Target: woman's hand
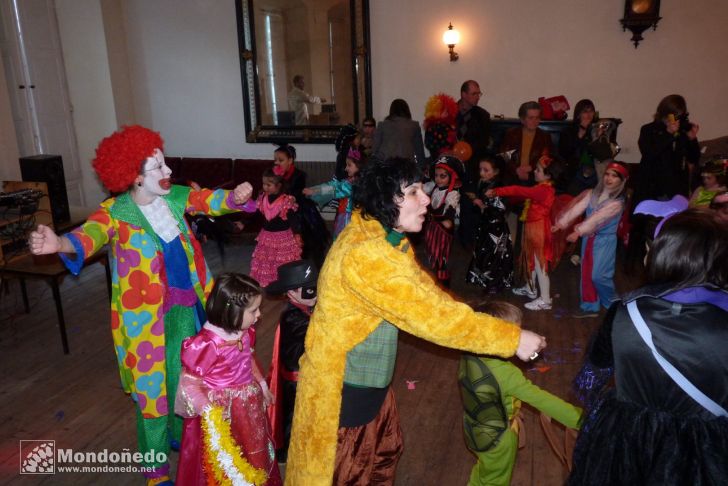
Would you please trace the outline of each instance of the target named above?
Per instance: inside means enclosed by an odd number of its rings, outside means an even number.
[[[540,351],[546,347],[546,338],[533,332],[526,330],[522,330],[521,333],[519,343],[515,354],[520,360],[527,362],[531,361],[537,358]]]
[[[492,198],[497,196],[496,191],[493,189],[488,189],[485,194],[487,198]]]
[[[485,204],[481,199],[477,198],[473,200],[473,204],[477,207],[481,209],[481,211],[485,209]]]
[[[50,227],[40,224],[39,224],[36,230],[30,233],[28,243],[31,253],[35,255],[51,254],[61,252],[61,239]]]
[[[234,200],[237,205],[241,205],[246,203],[249,200],[253,193],[253,188],[251,184],[247,182],[243,182],[234,189]]]
[[[302,191],[303,195],[308,196],[314,195],[315,193],[316,192],[312,189],[314,188],[304,188]]]
[[[578,232],[574,231],[573,232],[569,234],[566,238],[567,241],[572,243],[577,241],[578,240],[580,236]]]
[[[555,225],[552,225],[551,228],[551,232],[554,233],[555,233],[561,230],[561,228]]]
[[[516,168],[516,172],[519,179],[525,181],[529,179],[530,172],[534,169],[529,165],[520,165]]]

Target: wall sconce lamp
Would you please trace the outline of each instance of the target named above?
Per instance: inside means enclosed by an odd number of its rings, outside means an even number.
[[[454,50],[455,45],[460,42],[460,35],[458,31],[453,28],[452,23],[449,23],[448,29],[444,32],[443,37],[443,42],[447,45],[449,49],[450,61],[453,62],[458,60],[459,56]]]

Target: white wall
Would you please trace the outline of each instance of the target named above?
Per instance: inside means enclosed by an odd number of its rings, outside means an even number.
[[[592,98],[602,116],[614,116],[622,118],[618,140],[623,149],[620,159],[630,162],[639,162],[637,142],[640,126],[650,121],[660,98],[677,92],[686,97],[692,120],[701,124],[700,139],[708,139],[728,134],[728,98],[725,94],[725,80],[728,76],[728,30],[724,27],[728,14],[728,3],[720,0],[695,0],[688,2],[662,2],[661,20],[656,31],[647,30],[637,50],[630,41],[631,32],[622,32],[620,23],[624,2],[523,0],[519,1],[477,0],[450,2],[430,0],[372,0],[371,5],[374,109],[377,120],[387,114],[390,100],[401,97],[408,101],[415,118],[422,119],[428,97],[442,90],[458,99],[460,84],[467,79],[477,79],[484,94],[480,104],[492,113],[515,117],[520,103],[541,96],[566,95],[573,106],[580,98]],[[449,21],[461,32],[461,43],[456,48],[461,60],[451,63],[441,37]]]
[[[728,30],[723,26],[728,15],[728,2],[717,0],[694,0],[690,2],[662,2],[662,18],[656,31],[645,31],[645,39],[636,50],[619,24],[624,2],[522,0],[514,3],[495,0],[462,0],[450,2],[431,0],[374,0],[370,1],[374,116],[379,120],[387,114],[390,101],[398,96],[408,101],[415,118],[421,120],[427,98],[441,90],[458,98],[460,84],[469,77],[478,80],[485,94],[480,103],[492,113],[514,117],[521,101],[564,93],[573,105],[582,97],[592,98],[603,116],[619,116],[624,122],[618,131],[623,161],[636,162],[640,159],[636,142],[640,126],[649,121],[661,97],[676,92],[685,95],[693,121],[701,123],[701,140],[728,134],[728,98],[724,95],[728,64],[722,51],[728,44]],[[265,158],[273,156],[271,144],[246,144],[234,3],[230,1],[194,0],[127,0],[122,2],[136,121],[161,132],[169,155]],[[112,130],[105,130],[113,105],[108,99],[102,55],[96,50],[106,42],[97,22],[98,0],[58,0],[57,6],[74,106],[81,92],[95,111],[84,122],[76,105],[78,137],[92,146]],[[441,38],[449,20],[461,32],[460,61],[451,64]],[[300,160],[335,160],[333,145],[298,145]],[[88,62],[71,63],[69,51],[79,49]],[[72,15],[84,16],[74,22],[75,32],[62,28]],[[84,37],[72,46],[66,44],[75,37]],[[75,84],[84,81],[94,86],[83,88]]]
[[[109,64],[105,42],[96,41],[104,38],[103,22],[99,0],[56,0],[56,8],[71,103],[76,131],[80,163],[82,168],[84,197],[87,205],[94,206],[104,199],[107,195],[91,166],[91,162],[95,156],[95,148],[100,140],[114,131],[117,125],[109,68]]]
[[[273,146],[269,144],[246,144],[235,10],[233,1],[173,0],[127,0],[123,5],[127,21],[128,49],[137,121],[160,131],[165,140],[165,152],[172,155],[222,157],[272,158]],[[297,147],[299,160],[335,160],[333,145],[301,145]]]
[[[127,50],[127,38],[125,27],[123,4],[124,0],[101,0],[101,13],[103,21],[104,35],[109,64],[109,68],[117,126],[132,125],[136,123],[136,116],[134,111],[133,90],[130,79],[130,68]]]

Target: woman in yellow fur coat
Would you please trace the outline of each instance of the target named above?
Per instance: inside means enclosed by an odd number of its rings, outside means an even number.
[[[300,366],[298,392],[285,483],[294,486],[392,484],[402,447],[399,419],[390,386],[396,357],[398,328],[444,346],[505,357],[515,354],[524,361],[535,358],[546,343],[543,337],[505,321],[474,311],[439,289],[432,279],[416,262],[405,232],[421,231],[429,199],[422,189],[419,172],[413,161],[401,158],[369,164],[357,182],[354,194],[355,209],[351,222],[336,240],[327,257],[318,281],[319,300],[308,329]]]

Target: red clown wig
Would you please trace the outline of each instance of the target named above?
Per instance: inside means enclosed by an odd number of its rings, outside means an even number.
[[[163,141],[159,133],[138,125],[123,126],[122,129],[103,139],[96,149],[96,158],[91,162],[100,180],[108,190],[114,193],[124,192],[133,184],[135,179],[141,172],[143,164],[147,158],[153,155],[155,149],[163,150]]]

